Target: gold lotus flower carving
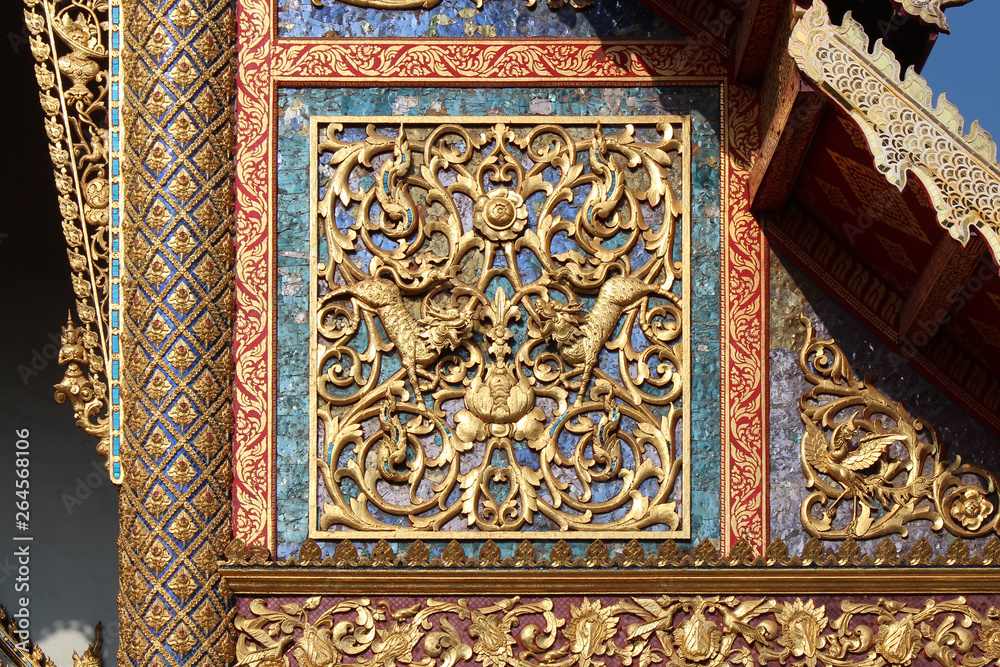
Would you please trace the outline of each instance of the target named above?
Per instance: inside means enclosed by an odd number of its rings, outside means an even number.
[[[502,187],[491,190],[477,198],[474,209],[473,220],[476,228],[493,241],[514,241],[523,230],[527,221],[527,209],[521,196]]]
[[[689,174],[687,119],[638,117],[634,119],[556,119],[538,126],[537,119],[385,119],[359,124],[356,119],[316,119],[314,232],[318,258],[312,269],[314,287],[312,360],[316,405],[314,432],[318,445],[311,523],[314,537],[333,537],[336,530],[470,533],[474,531],[604,531],[641,537],[651,527],[659,538],[688,530],[678,510],[686,489],[684,445],[687,369],[684,232]]]
[[[940,602],[930,599],[916,606],[884,599],[866,603],[842,599],[838,616],[828,616],[825,607],[804,599],[744,599],[733,597],[672,597],[612,599],[544,598],[527,601],[517,597],[446,600],[414,598],[395,600],[324,598],[317,596],[271,608],[264,599],[252,600],[249,612],[237,617],[237,667],[256,665],[289,666],[289,654],[304,666],[342,665],[391,666],[401,664],[446,667],[474,662],[485,667],[592,667],[618,665],[679,667],[770,664],[834,667],[931,664],[983,667],[1000,656],[1000,612],[993,608],[981,613],[961,597]]]

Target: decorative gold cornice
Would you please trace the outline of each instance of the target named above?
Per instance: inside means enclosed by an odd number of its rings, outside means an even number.
[[[846,14],[842,28],[834,26],[822,1],[816,0],[795,27],[788,50],[804,74],[818,87],[826,93],[858,123],[864,133],[878,169],[893,185],[903,189],[907,170],[918,178],[928,191],[942,227],[964,245],[969,241],[971,228],[977,229],[990,246],[995,257],[1000,257],[1000,167],[996,162],[996,146],[989,134],[974,121],[969,135],[963,133],[964,121],[957,108],[942,95],[934,107],[931,91],[926,81],[910,69],[902,81],[900,65],[879,39],[869,54],[869,40],[861,25]]]
[[[881,540],[871,555],[864,554],[854,538],[846,538],[835,552],[814,538],[807,542],[799,555],[791,555],[782,539],[773,540],[763,554],[756,554],[747,540],[738,540],[728,554],[721,553],[711,541],[705,539],[693,549],[683,549],[670,539],[653,546],[633,540],[613,549],[600,540],[588,542],[583,556],[578,556],[565,539],[554,543],[522,540],[511,555],[505,556],[494,540],[487,540],[475,551],[470,544],[452,540],[436,555],[432,555],[427,544],[420,540],[395,542],[396,547],[381,539],[369,551],[346,539],[337,543],[333,556],[325,556],[317,542],[309,539],[303,543],[297,556],[275,562],[265,548],[247,545],[238,538],[231,541],[224,552],[226,560],[220,563],[229,579],[236,571],[284,568],[332,568],[372,572],[371,568],[402,570],[416,568],[508,571],[515,569],[569,570],[611,568],[649,573],[656,569],[734,569],[787,568],[791,569],[872,568],[984,567],[1000,565],[1000,538],[993,536],[976,555],[965,540],[955,539],[944,554],[937,554],[926,539],[917,540],[907,553],[901,552],[889,538]]]
[[[894,0],[905,12],[939,28],[941,32],[949,33],[950,29],[946,21],[944,13],[947,8],[968,4],[972,0]]]

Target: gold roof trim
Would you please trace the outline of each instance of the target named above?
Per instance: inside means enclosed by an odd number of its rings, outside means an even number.
[[[930,87],[911,67],[901,79],[901,69],[893,54],[878,40],[870,54],[868,37],[861,26],[846,13],[842,27],[832,25],[825,3],[816,0],[794,28],[789,44],[789,52],[805,76],[828,95],[860,125],[874,158],[876,168],[894,185],[902,190],[906,183],[906,172],[911,171],[927,189],[941,225],[954,238],[964,245],[969,241],[971,228],[978,229],[996,257],[1000,257],[1000,168],[996,161],[997,147],[989,134],[974,121],[969,134],[963,134],[964,120],[956,107],[941,94],[935,108]]]
[[[949,33],[950,29],[945,18],[945,9],[967,4],[973,0],[893,0],[907,13],[920,19],[926,23],[936,25],[942,32]]]

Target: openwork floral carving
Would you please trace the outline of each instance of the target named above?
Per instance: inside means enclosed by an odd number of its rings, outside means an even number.
[[[478,605],[468,600],[416,599],[409,605],[365,598],[336,601],[317,596],[271,609],[262,598],[250,602],[250,615],[236,617],[238,665],[288,666],[292,656],[300,666],[417,664],[434,667],[476,663],[485,667],[594,667],[606,665],[666,666],[780,664],[877,667],[909,664],[984,665],[1000,655],[998,613],[993,607],[983,615],[960,598],[939,602],[929,599],[920,607],[885,599],[869,602],[842,601],[839,615],[809,600],[746,599],[714,596],[571,600],[500,598],[481,600]]]
[[[801,398],[802,418],[806,427],[801,446],[802,463],[808,487],[814,489],[801,504],[801,521],[809,534],[822,539],[873,538],[895,533],[907,536],[907,523],[926,520],[934,530],[946,529],[957,537],[974,538],[997,532],[1000,518],[993,500],[999,485],[995,474],[981,467],[948,459],[945,446],[936,429],[922,418],[911,418],[902,404],[894,403],[855,376],[842,350],[831,340],[816,340],[811,322],[803,316],[807,332],[799,363],[808,381],[815,386]]]
[[[316,391],[316,464],[322,485],[312,511],[322,504],[316,537],[333,526],[365,531],[617,531],[684,535],[678,504],[688,485],[674,489],[686,457],[683,419],[687,381],[685,243],[688,178],[688,127],[685,118],[641,118],[594,121],[480,118],[441,124],[439,119],[375,119],[368,125],[353,119],[317,119],[315,229],[318,259],[314,266],[313,369]]]
[[[106,123],[108,88],[107,32],[108,4],[105,0],[25,0],[25,18],[45,122],[69,260],[77,316],[83,327],[73,327],[71,321],[64,330],[59,363],[67,365],[66,376],[56,387],[56,401],[71,400],[78,426],[99,439],[97,451],[107,457],[110,453],[110,434],[105,377],[109,366],[108,313],[110,248],[108,231],[110,191],[108,167],[108,141]],[[72,359],[65,356],[72,347]]]

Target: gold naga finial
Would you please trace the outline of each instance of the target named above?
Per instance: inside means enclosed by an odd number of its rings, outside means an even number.
[[[805,530],[814,537],[827,540],[870,539],[894,533],[907,537],[907,523],[925,520],[934,531],[944,528],[959,538],[973,538],[1000,532],[1000,512],[987,497],[1000,487],[997,476],[985,468],[948,459],[946,447],[935,427],[921,417],[912,418],[903,406],[855,376],[843,350],[831,339],[817,341],[812,321],[802,315],[807,334],[799,359],[801,368],[812,389],[802,394],[800,405],[805,426],[801,447],[801,459],[807,487],[813,489],[803,502],[799,513]],[[853,501],[854,510],[848,519],[836,510],[843,500]]]
[[[87,352],[86,343],[87,335],[94,335],[84,328],[75,325],[72,317],[72,313],[68,313],[67,324],[63,327],[60,339],[62,344],[57,359],[59,364],[66,367],[62,381],[54,385],[56,403],[63,403],[69,401],[73,408],[77,425],[90,435],[100,438],[97,448],[98,453],[107,458],[110,452],[110,421],[106,413],[106,387],[95,374],[90,371],[90,357]]]

